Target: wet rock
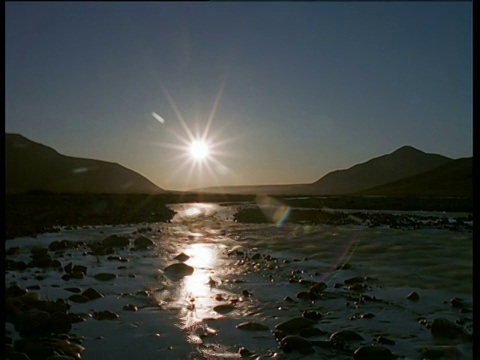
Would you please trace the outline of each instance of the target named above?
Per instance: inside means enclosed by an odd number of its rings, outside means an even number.
[[[103,310],[105,311],[94,312],[93,314],[93,318],[97,320],[113,320],[119,318],[119,315],[114,312],[107,310]]]
[[[381,345],[367,345],[357,348],[354,352],[354,359],[377,360],[385,360],[394,358],[394,356],[389,349]]]
[[[357,283],[354,284],[349,286],[349,290],[351,290],[359,292],[363,291],[368,289],[366,285],[361,284]]]
[[[238,329],[250,331],[268,331],[269,329],[267,326],[259,323],[253,322],[244,322],[236,326]]]
[[[28,265],[23,261],[15,261],[10,259],[6,259],[5,264],[5,269],[8,270],[19,271],[23,271],[27,269]]]
[[[18,297],[28,293],[28,290],[24,288],[23,288],[16,284],[12,284],[5,290],[6,292],[6,297]]]
[[[49,244],[48,249],[51,251],[62,251],[67,249],[71,247],[73,247],[73,243],[67,240],[63,240],[59,241],[53,241],[53,242]]]
[[[407,295],[407,299],[414,301],[416,301],[420,299],[420,297],[418,293],[414,291],[412,292]]]
[[[87,267],[83,265],[74,265],[72,268],[72,274],[77,273],[82,273],[86,275],[87,273]]]
[[[436,338],[444,338],[453,339],[468,338],[468,335],[465,330],[457,325],[453,322],[447,319],[443,318],[438,318],[433,321],[431,328],[431,334]]]
[[[100,281],[108,281],[117,278],[117,275],[112,273],[99,273],[95,275],[94,274],[94,278]]]
[[[323,316],[322,314],[316,311],[312,310],[305,310],[304,312],[303,310],[302,316],[308,319],[316,321],[321,319]]]
[[[283,331],[287,333],[297,333],[300,329],[310,327],[317,323],[316,322],[312,320],[302,317],[297,317],[288,320],[276,325],[275,328],[277,330]]]
[[[91,300],[87,297],[83,295],[79,294],[74,294],[70,296],[69,297],[68,299],[76,303],[85,303],[90,301]]]
[[[50,331],[57,334],[66,333],[70,331],[72,327],[72,321],[71,315],[60,311],[55,311],[57,312],[52,313],[50,319]]]
[[[15,341],[14,346],[15,351],[21,352],[27,354],[30,359],[46,359],[51,356],[55,356],[60,354],[64,356],[69,356],[75,359],[80,359],[84,348],[80,345],[72,342],[66,339],[56,338],[29,338],[25,339],[22,339]]]
[[[429,346],[427,347],[421,347],[417,348],[417,352],[421,353],[424,359],[461,359],[463,356],[462,352],[458,348],[454,346]]]
[[[277,330],[275,331],[273,331],[274,336],[276,341],[279,342],[286,336],[288,335],[283,331]]]
[[[107,257],[107,260],[112,261],[119,261],[121,262],[125,260],[129,261],[127,259],[123,259],[123,258],[117,255],[111,255]]]
[[[280,348],[285,352],[297,351],[303,354],[309,354],[314,352],[313,348],[313,344],[307,340],[299,336],[292,335],[288,335],[283,338],[280,343]]]
[[[101,246],[106,247],[120,247],[124,248],[128,246],[130,242],[128,238],[124,236],[114,235],[112,235],[100,241]]]
[[[321,292],[327,288],[327,285],[323,282],[317,282],[312,285],[309,290],[310,292],[317,293],[317,294]]]
[[[327,332],[322,330],[318,328],[312,327],[307,327],[309,328],[304,328],[299,330],[299,335],[303,337],[312,337],[326,334]]]
[[[467,308],[467,306],[463,300],[463,299],[455,297],[456,298],[452,298],[450,302],[451,306],[454,308],[462,309]]]
[[[95,300],[104,296],[96,290],[92,288],[89,288],[85,290],[82,295],[86,297],[91,300]]]
[[[242,289],[242,294],[244,297],[248,297],[252,296],[252,291],[250,291],[246,289],[244,289],[243,291]]]
[[[378,343],[386,345],[395,345],[395,342],[392,340],[383,336],[379,336],[377,339]]]
[[[138,307],[133,304],[126,304],[123,306],[123,310],[127,311],[131,311],[135,312],[138,311]]]
[[[152,246],[154,245],[153,241],[146,237],[142,236],[135,239],[134,244],[135,248],[138,249],[147,249]]]
[[[33,267],[43,268],[54,267],[58,267],[58,263],[54,263],[54,261],[53,257],[49,254],[48,253],[46,249],[40,249],[40,251],[34,252],[32,249],[32,254],[31,256],[32,260],[28,265],[28,266]]]
[[[364,313],[366,314],[362,314],[361,317],[363,319],[367,319],[375,317],[376,316],[372,313]]]
[[[361,341],[363,338],[362,336],[355,332],[350,330],[340,330],[340,331],[333,333],[330,337],[330,341],[337,342]]]
[[[244,347],[241,347],[238,352],[242,357],[249,357],[255,354],[256,353],[251,352],[251,351]]]
[[[225,314],[230,312],[234,310],[235,308],[235,306],[229,303],[225,303],[227,304],[220,304],[213,307],[213,310],[218,313],[221,314]]]
[[[190,266],[183,263],[175,263],[168,266],[164,269],[165,273],[171,276],[180,278],[182,277],[191,275],[194,271],[194,268]]]
[[[305,300],[310,300],[310,293],[305,291],[301,291],[296,294],[296,298],[302,299]]]
[[[191,257],[189,256],[182,252],[183,253],[181,253],[174,257],[174,259],[180,262],[183,262],[189,259]]]
[[[68,288],[63,288],[67,291],[74,293],[80,293],[81,291],[81,289],[77,287],[66,287]]]

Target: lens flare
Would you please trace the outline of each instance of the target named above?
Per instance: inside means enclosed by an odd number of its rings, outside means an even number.
[[[288,206],[273,198],[266,195],[261,195],[257,197],[256,203],[261,210],[267,217],[269,219],[277,225],[277,227],[281,227],[287,220],[291,212],[291,208]]]

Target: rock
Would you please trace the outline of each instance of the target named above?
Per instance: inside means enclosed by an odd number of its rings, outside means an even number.
[[[15,351],[22,352],[28,355],[29,358],[34,359],[46,359],[51,356],[55,356],[61,353],[75,359],[81,359],[81,354],[84,349],[81,345],[76,344],[66,339],[51,337],[53,338],[30,338],[17,340],[14,344]]]
[[[59,241],[53,241],[53,242],[49,244],[48,249],[51,251],[62,251],[71,247],[72,245],[72,243],[70,241],[66,240],[63,240]]]
[[[82,295],[86,297],[91,300],[96,300],[96,299],[104,297],[103,295],[96,290],[92,288],[89,288],[85,290]]]
[[[213,307],[213,310],[218,313],[221,314],[229,313],[235,309],[235,306],[229,303],[224,303],[226,304],[220,304]]]
[[[238,329],[252,331],[268,331],[269,329],[267,326],[259,323],[253,322],[244,322],[236,326]]]
[[[50,319],[50,331],[57,334],[66,333],[67,333],[71,330],[72,326],[72,320],[69,314],[64,313],[64,312],[57,311],[53,313],[52,312]]]
[[[451,299],[450,303],[453,308],[457,308],[462,309],[467,308],[467,306],[463,300],[463,299],[455,297]]]
[[[383,336],[379,336],[377,340],[378,342],[378,343],[386,345],[395,345],[395,342],[392,340]]]
[[[420,347],[416,347],[417,351],[421,353],[424,359],[461,359],[463,356],[462,352],[458,348],[454,346],[449,345],[447,346],[436,346]]]
[[[68,299],[76,303],[85,303],[90,301],[91,300],[87,297],[83,295],[79,294],[74,294],[70,296],[69,297]]]
[[[135,248],[140,249],[146,249],[149,247],[154,245],[153,241],[147,237],[141,236],[134,241],[134,244]]]
[[[357,341],[363,340],[363,337],[357,333],[353,331],[349,330],[340,330],[340,331],[333,333],[330,337],[330,341],[338,342],[342,342]]]
[[[64,268],[65,272],[68,274],[70,274],[72,272],[73,268],[73,263],[71,262],[67,264]]]
[[[414,291],[412,292],[407,295],[407,299],[414,301],[416,301],[420,299],[420,297],[418,293]]]
[[[436,338],[441,338],[456,339],[463,338],[468,336],[464,330],[453,322],[447,319],[443,318],[438,318],[433,321],[431,328],[431,334]]]
[[[317,323],[316,322],[312,320],[302,317],[297,317],[288,320],[276,325],[275,329],[286,332],[287,333],[297,333],[300,329],[310,327]]]
[[[116,274],[108,273],[99,273],[95,275],[94,274],[94,278],[100,281],[108,281],[117,278],[117,276]]]
[[[87,273],[87,267],[82,265],[74,265],[71,272],[74,273],[82,273],[86,275]]]
[[[182,252],[183,253],[178,254],[174,259],[180,262],[183,262],[189,259],[191,257],[189,256]]]
[[[367,319],[375,317],[376,316],[372,313],[364,313],[366,314],[362,314],[361,317],[363,319]]]
[[[354,359],[377,360],[383,360],[390,359],[394,358],[394,356],[389,349],[381,345],[367,345],[357,348],[354,352]]]
[[[138,307],[133,304],[126,304],[123,306],[123,310],[127,311],[131,311],[135,312],[138,311]]]
[[[301,291],[296,294],[296,298],[302,299],[305,300],[310,300],[310,293],[305,291]]]
[[[124,236],[114,235],[112,235],[100,241],[101,246],[106,247],[123,247],[123,248],[128,246],[130,242],[128,238]]]
[[[299,336],[292,335],[288,335],[283,338],[280,343],[280,348],[285,352],[297,351],[303,354],[309,354],[314,352],[312,343],[305,339]]]
[[[194,271],[194,268],[190,266],[183,263],[175,263],[166,267],[164,270],[168,275],[178,278],[191,275]]]
[[[119,315],[111,311],[107,310],[103,311],[95,312],[93,314],[93,318],[97,320],[113,320],[119,318]]]
[[[250,357],[255,354],[254,353],[247,349],[248,348],[242,347],[240,347],[238,353],[243,357]]]
[[[308,319],[315,321],[320,320],[323,316],[323,315],[316,311],[312,310],[305,310],[304,312],[303,310],[302,316]]]
[[[6,297],[18,297],[28,293],[28,290],[24,288],[23,288],[16,284],[13,284],[7,288],[6,289]]]
[[[314,283],[310,288],[309,291],[317,294],[321,292],[327,288],[327,285],[323,282],[316,282],[318,283]]]
[[[80,293],[81,291],[81,289],[77,287],[66,287],[68,288],[64,288],[64,290],[74,293]]]

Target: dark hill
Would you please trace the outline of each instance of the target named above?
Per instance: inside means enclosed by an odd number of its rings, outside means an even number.
[[[446,164],[420,174],[393,182],[361,192],[362,195],[402,196],[421,196],[464,197],[471,197],[473,192],[473,157],[462,158],[449,162]]]
[[[350,194],[355,193],[378,186],[425,172],[452,161],[450,158],[436,154],[429,154],[409,146],[404,146],[389,154],[384,155],[356,165],[348,169],[334,171],[329,173],[314,183],[309,185],[310,190],[309,193],[316,194],[333,194],[337,195],[342,194]]]
[[[70,157],[62,155],[50,147],[34,142],[18,134],[9,134],[5,133],[5,165],[6,193],[20,193],[37,190],[59,193],[120,193],[152,194],[165,192],[163,190],[141,175],[118,164],[98,160]]]

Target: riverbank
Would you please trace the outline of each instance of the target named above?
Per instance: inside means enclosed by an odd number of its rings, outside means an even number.
[[[234,203],[256,203],[258,197],[251,195],[239,195],[179,193],[170,193],[158,195],[76,194],[57,194],[41,192],[25,194],[7,195],[5,201],[5,235],[7,239],[23,236],[35,236],[42,233],[58,231],[59,226],[81,226],[127,224],[147,222],[169,222],[175,213],[165,205],[169,204],[195,202]],[[326,208],[333,209],[408,210],[459,212],[473,212],[473,198],[401,198],[355,197],[275,197],[277,202],[296,209],[289,220],[294,222],[305,221],[312,223],[340,224],[350,223],[355,220],[342,214],[325,214],[318,211],[314,212],[303,211],[297,208],[309,208],[319,210]],[[258,222],[262,217],[249,211],[238,215],[237,220]],[[355,217],[362,218],[361,214]]]

